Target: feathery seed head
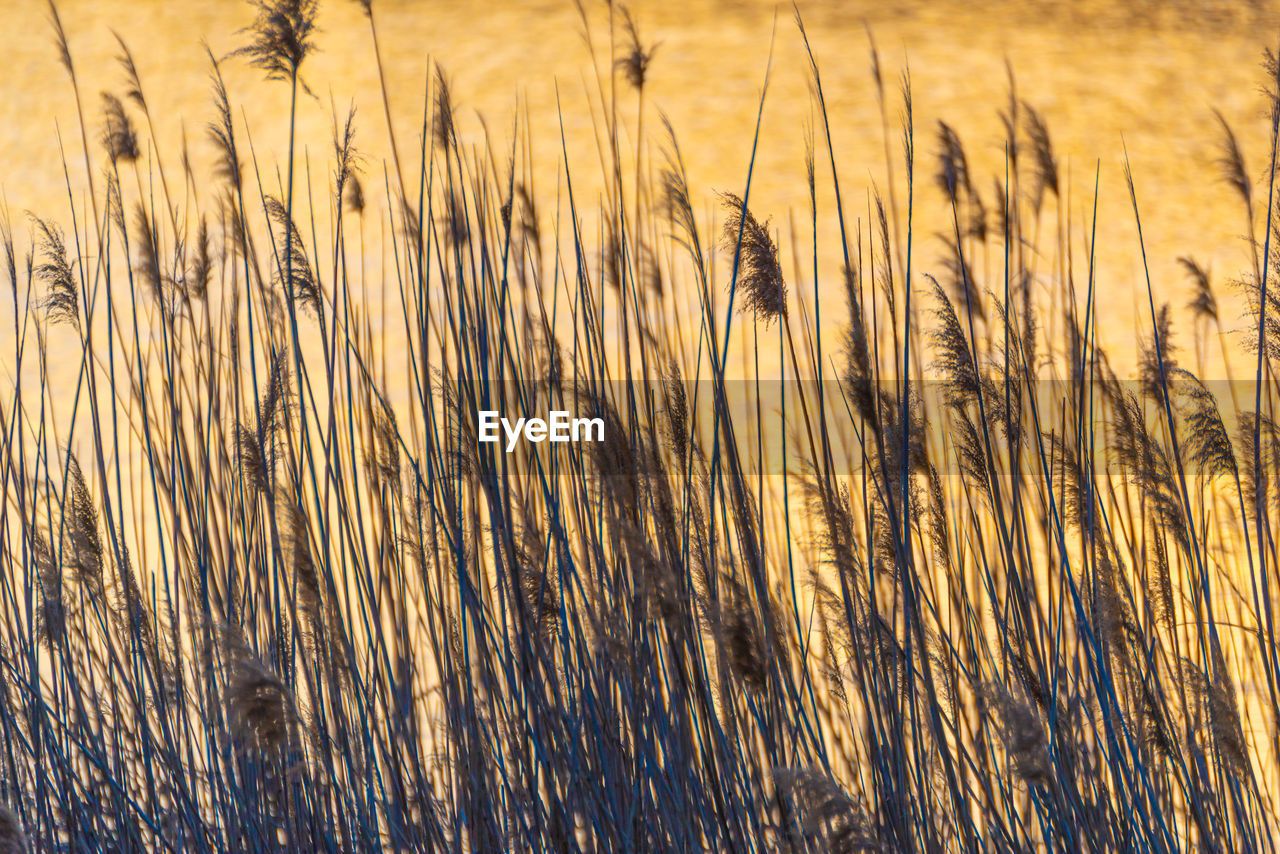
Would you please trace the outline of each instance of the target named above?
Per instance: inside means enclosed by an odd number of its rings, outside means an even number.
[[[1026,116],[1026,132],[1030,143],[1036,171],[1035,175],[1036,179],[1032,196],[1034,209],[1039,212],[1046,191],[1052,192],[1056,197],[1059,193],[1059,177],[1058,166],[1047,125],[1041,116],[1030,104],[1023,102],[1022,106]]]
[[[79,326],[79,291],[72,264],[69,259],[62,231],[57,226],[32,216],[33,223],[38,233],[41,260],[34,268],[34,273],[45,285],[47,290],[43,302],[43,306],[51,323],[64,321],[74,326]]]
[[[283,681],[249,650],[240,637],[227,642],[227,674],[224,696],[229,719],[241,737],[254,742],[263,749],[273,750],[285,747],[290,743],[297,717],[292,694]]]
[[[0,801],[0,854],[25,854],[28,849],[28,844],[21,824],[16,813],[7,805]]]
[[[286,206],[277,198],[268,195],[265,201],[266,211],[276,226],[277,257],[272,276],[273,282],[285,295],[316,315],[320,316],[322,301],[321,286],[316,278],[305,250],[303,239]]]
[[[972,193],[971,180],[966,156],[958,134],[946,122],[938,121],[939,151],[938,155],[939,169],[936,179],[938,184],[952,203],[956,203],[960,192]]]
[[[97,512],[80,467],[74,455],[70,455],[65,505],[63,561],[72,569],[77,580],[93,595],[101,594],[103,587],[103,545],[99,534]]]
[[[241,179],[241,166],[236,145],[232,112],[228,94],[218,61],[206,46],[212,68],[211,77],[213,85],[214,102],[217,118],[207,126],[207,132],[219,154],[214,170],[219,177],[229,182],[233,188],[239,188]]]
[[[1217,321],[1218,317],[1218,308],[1216,298],[1212,288],[1208,270],[1201,266],[1191,256],[1180,256],[1177,261],[1186,270],[1188,277],[1192,280],[1193,292],[1192,298],[1188,303],[1188,307],[1196,319],[1206,319]]]
[[[738,282],[742,288],[744,308],[767,322],[787,316],[787,291],[780,264],[778,247],[769,232],[769,221],[760,224],[740,197],[732,193],[722,193],[721,198],[726,210],[727,216],[723,230],[723,246],[727,252],[737,253],[739,261]]]
[[[125,110],[123,103],[114,94],[102,92],[104,123],[102,138],[110,159],[114,162],[122,161],[127,162],[136,161],[140,154],[136,132],[133,125]]]
[[[1215,108],[1214,115],[1222,130],[1222,139],[1219,145],[1219,155],[1216,162],[1221,170],[1223,180],[1239,194],[1247,207],[1252,206],[1252,184],[1245,167],[1243,153],[1235,134],[1223,115]]]
[[[629,82],[638,91],[643,91],[647,77],[648,69],[658,45],[652,45],[646,50],[642,44],[637,26],[629,9],[625,5],[622,9],[627,40],[626,53],[615,61],[615,67],[621,69]]]
[[[295,78],[302,63],[314,49],[318,0],[250,0],[258,13],[255,22],[244,31],[251,35],[250,43],[234,52],[249,58],[251,63],[265,72],[268,79],[287,80]]]

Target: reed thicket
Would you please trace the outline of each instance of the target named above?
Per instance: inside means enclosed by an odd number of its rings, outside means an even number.
[[[144,83],[123,40],[124,89],[93,102],[80,92],[64,22],[50,5],[60,61],[75,88],[85,160],[66,143],[67,203],[0,223],[14,321],[0,415],[0,850],[571,850],[610,851],[1273,850],[1280,782],[1280,653],[1276,632],[1280,443],[1272,361],[1279,356],[1276,61],[1263,66],[1271,116],[1269,163],[1250,163],[1221,116],[1223,192],[1238,195],[1253,265],[1235,276],[1248,302],[1249,379],[1231,387],[1190,370],[1227,348],[1215,277],[1188,256],[1189,306],[1159,306],[1147,284],[1147,340],[1134,381],[1118,379],[1098,342],[1093,217],[1066,221],[1064,176],[1045,119],[1009,85],[1002,174],[975,174],[956,126],[917,127],[909,75],[895,79],[871,46],[889,182],[855,205],[831,136],[819,58],[809,53],[816,123],[794,209],[811,222],[837,222],[840,246],[797,243],[753,203],[751,165],[736,188],[691,187],[674,129],[644,100],[648,69],[664,55],[622,6],[581,11],[598,75],[601,202],[574,194],[583,165],[563,156],[563,186],[532,188],[532,146],[563,147],[518,128],[509,152],[467,141],[443,70],[432,79],[412,147],[389,106],[376,122],[334,109],[332,139],[296,139],[296,112],[319,102],[307,73],[319,13],[314,0],[258,0],[240,51],[209,58],[212,103],[203,142],[217,153],[212,174],[155,145]],[[246,60],[290,94],[286,162],[260,163],[222,67]],[[478,411],[539,415],[556,408],[605,421],[604,443],[503,445],[478,442]],[[921,186],[942,189],[944,258],[919,233]],[[390,133],[391,163],[373,164],[359,154],[361,136]],[[821,312],[844,314],[843,339],[822,338]],[[362,1],[382,81],[376,2]],[[1141,166],[1127,186],[1141,233]],[[758,138],[730,141],[752,166]],[[53,373],[75,377],[55,402]]]

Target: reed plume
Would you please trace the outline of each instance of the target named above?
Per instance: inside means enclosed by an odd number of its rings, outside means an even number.
[[[954,130],[944,122],[938,121],[939,150],[938,155],[939,166],[936,181],[951,202],[957,204],[961,193],[972,194],[972,186],[967,159],[960,138]]]
[[[1186,452],[1190,461],[1209,476],[1226,476],[1234,479],[1239,473],[1233,444],[1219,410],[1216,398],[1201,380],[1186,370],[1176,369],[1175,374],[1176,384],[1189,401],[1188,410],[1185,414]]]
[[[107,92],[102,92],[104,118],[103,143],[111,160],[115,162],[123,161],[127,163],[137,160],[140,154],[136,132],[122,102],[115,96]]]
[[[1172,340],[1172,314],[1170,306],[1166,303],[1160,307],[1155,320],[1153,336],[1150,340],[1144,343],[1140,357],[1140,374],[1143,391],[1149,397],[1155,400],[1161,400],[1166,388],[1172,381],[1172,377],[1178,366],[1174,357],[1176,348]]]
[[[235,132],[231,105],[219,63],[207,47],[206,48],[212,69],[211,78],[213,86],[214,103],[217,119],[208,124],[207,132],[218,153],[216,171],[219,176],[234,187],[239,189],[241,178],[241,165],[235,139]]]
[[[1058,165],[1047,125],[1039,113],[1029,104],[1024,102],[1022,106],[1025,116],[1025,128],[1035,168],[1035,180],[1032,193],[1032,204],[1034,211],[1040,211],[1046,191],[1058,197],[1060,187]]]
[[[288,405],[288,378],[286,360],[279,353],[272,356],[267,385],[259,405],[256,425],[252,428],[242,424],[235,425],[234,436],[238,459],[247,478],[260,492],[269,493],[274,481],[275,464],[279,455],[278,444],[278,433],[286,426]]]
[[[766,322],[787,316],[786,287],[781,268],[777,246],[769,232],[769,220],[761,224],[747,208],[745,202],[734,193],[722,193],[720,197],[727,214],[722,233],[722,242],[725,250],[739,259],[738,282],[743,290],[743,307]]]
[[[435,106],[433,118],[433,131],[435,143],[441,150],[448,152],[452,145],[456,144],[455,109],[450,85],[442,67],[438,62],[435,67]]]
[[[281,290],[288,299],[309,310],[318,318],[322,312],[322,291],[305,250],[303,239],[285,204],[275,197],[268,196],[265,201],[266,211],[275,224],[276,252],[276,262],[272,276],[274,285]]]
[[[975,401],[981,390],[977,368],[969,343],[951,301],[936,280],[931,280],[938,305],[935,313],[940,325],[930,333],[937,354],[933,365],[945,379],[944,392],[947,405],[955,409],[961,409]]]
[[[372,422],[375,453],[371,455],[368,464],[379,479],[395,491],[399,490],[401,474],[400,436],[394,413],[384,402],[375,407]]]
[[[46,290],[42,303],[50,323],[64,322],[78,327],[80,322],[79,311],[79,288],[64,240],[63,233],[57,226],[33,216],[32,221],[38,233],[41,260],[34,268],[35,275],[44,283]]]
[[[1216,163],[1221,171],[1223,180],[1239,194],[1248,209],[1252,210],[1252,182],[1249,178],[1245,165],[1243,153],[1235,134],[1221,113],[1215,109],[1214,115],[1222,131],[1222,138],[1219,144],[1219,154]]]
[[[39,531],[32,531],[28,541],[30,564],[34,567],[39,599],[36,621],[36,633],[41,643],[51,650],[60,648],[65,637],[67,610],[64,594],[64,582],[61,565],[52,551],[44,536]]]
[[[819,840],[823,850],[839,854],[850,854],[882,850],[882,846],[865,806],[853,797],[833,779],[817,770],[805,768],[778,768],[773,771],[774,784],[791,799],[801,816],[801,830],[804,835]]]
[[[349,208],[358,212],[363,209],[363,193],[357,179],[360,157],[355,145],[355,132],[354,121],[356,112],[353,104],[349,110],[340,132],[336,125],[333,143],[335,162],[334,180],[335,194],[335,207],[341,210],[345,201]],[[354,190],[348,189],[355,180]],[[358,206],[351,203],[358,200]]]
[[[165,288],[168,283],[160,267],[159,250],[156,233],[151,217],[140,202],[135,209],[135,237],[137,245],[137,258],[133,267],[135,276],[158,303],[165,306],[167,298]]]
[[[624,55],[616,59],[614,65],[623,72],[629,83],[638,91],[644,89],[649,67],[658,45],[652,45],[646,49],[641,40],[637,24],[629,8],[622,6],[623,24],[627,41]]]
[[[236,730],[239,738],[268,751],[285,749],[295,742],[294,732],[298,722],[292,694],[282,680],[248,648],[237,630],[228,627],[223,631],[228,673],[224,698],[229,720]]]
[[[185,296],[189,299],[201,300],[206,297],[213,273],[214,262],[207,217],[201,216],[193,254],[188,268],[182,280],[182,289]]]
[[[28,850],[28,843],[21,823],[16,813],[7,805],[0,801],[0,854],[25,854]]]
[[[69,459],[65,505],[66,509],[63,525],[66,544],[63,549],[63,560],[72,570],[77,581],[95,596],[100,595],[103,589],[103,569],[104,563],[103,546],[99,532],[97,511],[78,463],[73,454]]]
[[[681,463],[685,460],[688,443],[689,421],[689,410],[687,394],[678,362],[672,357],[668,362],[663,377],[662,391],[667,441],[672,452]]]
[[[1203,267],[1190,256],[1180,256],[1177,261],[1185,270],[1193,285],[1193,295],[1187,306],[1195,318],[1218,321],[1218,305],[1211,283],[1208,270]]]
[[[1035,786],[1050,786],[1052,781],[1052,766],[1044,726],[1034,707],[1008,690],[1004,685],[990,683],[984,687],[981,695],[986,705],[996,713],[998,726],[997,730],[1014,771],[1025,783]]]
[[[247,57],[253,65],[265,72],[269,80],[296,80],[300,66],[313,51],[318,10],[317,0],[250,0],[257,11],[254,23],[243,31],[251,36],[248,44],[238,49],[235,54]]]
[[[353,173],[349,177],[346,186],[343,202],[347,210],[359,216],[363,214],[366,202],[363,186],[358,174]]]

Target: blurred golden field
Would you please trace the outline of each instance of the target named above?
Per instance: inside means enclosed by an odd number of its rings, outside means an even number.
[[[1280,646],[1276,640],[1280,441],[1277,154],[1280,139],[1280,4],[1196,2],[770,2],[316,0],[0,2],[0,53],[10,61],[0,103],[0,446],[0,850],[904,851],[1273,850],[1280,798]],[[538,416],[555,407],[601,418],[600,444],[490,446],[476,437],[479,412]]]

